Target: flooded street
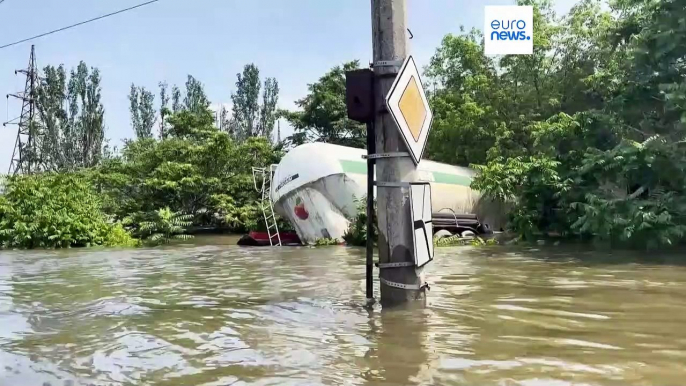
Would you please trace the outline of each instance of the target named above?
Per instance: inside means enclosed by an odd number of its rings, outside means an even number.
[[[509,249],[504,247],[440,248],[426,275],[431,286],[426,307],[418,310],[367,310],[361,306],[364,300],[364,250],[344,247],[310,248],[236,248],[234,238],[203,238],[190,245],[151,249],[118,250],[8,251],[0,253],[0,385],[496,385],[683,385],[686,373],[686,269],[675,256],[651,256],[652,263],[638,260],[642,254],[583,252],[566,249]]]

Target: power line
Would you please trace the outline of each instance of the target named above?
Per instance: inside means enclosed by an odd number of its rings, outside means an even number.
[[[71,25],[28,38],[24,39],[11,43],[0,46],[0,49],[2,49],[25,42],[31,40],[69,29],[98,20],[111,16],[135,9],[153,3],[160,1],[158,0],[152,0],[127,8],[123,9],[107,14]],[[0,3],[4,2],[6,0],[0,0]]]

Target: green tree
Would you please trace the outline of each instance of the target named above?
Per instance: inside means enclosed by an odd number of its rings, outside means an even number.
[[[38,155],[42,170],[70,170],[97,165],[102,158],[105,143],[104,108],[101,102],[100,73],[95,67],[90,69],[81,61],[76,70],[72,70],[68,79],[64,67],[47,66],[37,88],[37,109],[41,134],[37,139]]]
[[[276,108],[278,101],[279,86],[275,78],[267,78],[264,83],[264,89],[261,108],[260,106],[260,116],[258,128],[258,135],[267,138],[270,142],[273,141],[273,131],[277,113]]]
[[[309,92],[307,96],[295,102],[300,110],[294,111],[284,111],[280,113],[291,123],[295,133],[285,141],[292,146],[310,142],[319,141],[353,147],[362,148],[366,147],[366,130],[365,126],[347,118],[347,113],[345,101],[345,71],[359,68],[359,61],[354,61],[335,67],[320,78],[317,82],[308,85]]]
[[[220,131],[227,131],[228,133],[228,127],[230,120],[229,112],[223,104],[221,104],[218,109],[216,113],[215,123]]]
[[[182,109],[181,100],[181,92],[178,86],[174,85],[172,88],[171,98],[172,102],[172,112],[177,112],[181,110]]]
[[[242,73],[237,74],[236,91],[231,97],[233,103],[232,110],[233,108],[232,125],[231,130],[235,138],[242,139],[248,138],[254,136],[257,131],[256,125],[259,115],[259,103],[258,101],[260,89],[259,69],[253,64],[248,64],[244,68]]]
[[[159,82],[158,86],[160,90],[160,110],[159,112],[161,117],[159,131],[159,138],[164,140],[166,131],[165,118],[169,113],[169,103],[170,97],[168,93],[168,84],[165,82]]]
[[[72,117],[78,117],[75,127],[75,134],[76,150],[73,163],[75,167],[90,167],[95,165],[101,160],[104,138],[104,108],[101,102],[100,74],[98,68],[91,68],[90,73],[85,63],[81,61],[75,73],[72,69],[69,87],[69,106]]]
[[[258,193],[253,188],[251,166],[264,166],[277,163],[281,153],[263,138],[252,138],[240,143],[233,140],[228,133],[219,130],[213,123],[212,114],[209,110],[196,114],[183,110],[168,117],[169,126],[166,139],[159,141],[151,139],[141,139],[127,142],[122,151],[122,157],[104,163],[93,176],[94,183],[108,199],[106,206],[121,219],[131,215],[149,213],[167,207],[174,212],[182,212],[193,216],[196,224],[229,228],[238,230],[257,225],[256,221],[260,214],[257,210]]]
[[[276,120],[276,109],[279,91],[278,82],[273,78],[267,78],[264,83],[264,88],[262,96],[262,103],[259,102],[260,90],[262,86],[258,68],[252,63],[245,66],[242,73],[237,74],[236,90],[231,97],[233,103],[231,120],[227,122],[226,127],[233,137],[239,140],[257,136],[263,136],[272,142],[273,127]]]
[[[152,130],[156,120],[154,104],[154,95],[143,87],[137,87],[132,83],[129,96],[130,106],[130,110],[132,125],[137,138],[152,138],[153,134]]]
[[[507,121],[500,107],[505,104],[506,93],[500,90],[500,81],[493,61],[484,55],[481,43],[482,37],[478,31],[474,30],[459,36],[446,35],[426,70],[429,81],[435,88],[429,95],[429,100],[434,116],[431,135],[427,146],[427,156],[434,160],[465,165],[485,162],[487,152],[495,143],[495,133]]]
[[[40,123],[42,134],[37,141],[37,145],[42,169],[54,170],[66,168],[68,155],[72,153],[71,142],[67,140],[66,136],[71,134],[72,122],[65,107],[67,95],[67,75],[63,65],[57,67],[49,66],[45,67],[43,76],[37,89],[37,100],[36,107]]]
[[[206,96],[203,84],[189,74],[188,76],[186,86],[186,95],[184,99],[184,108],[189,111],[196,114],[202,114],[209,107],[210,103]]]

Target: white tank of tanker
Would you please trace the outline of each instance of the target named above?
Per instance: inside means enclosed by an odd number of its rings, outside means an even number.
[[[309,143],[294,148],[286,154],[276,168],[273,178],[271,195],[275,211],[281,216],[289,220],[303,243],[312,244],[319,238],[331,238],[341,240],[348,228],[349,222],[357,213],[358,200],[365,196],[367,187],[366,161],[361,157],[366,154],[366,150],[324,143]],[[426,160],[422,160],[418,165],[418,180],[430,182],[432,189],[432,205],[435,212],[443,208],[449,208],[459,214],[476,214],[481,222],[486,223],[493,229],[501,228],[499,213],[480,204],[481,199],[479,193],[469,188],[475,172],[471,169]]]

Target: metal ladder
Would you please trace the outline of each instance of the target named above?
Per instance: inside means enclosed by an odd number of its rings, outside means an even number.
[[[269,165],[271,166],[261,168],[253,167],[252,170],[254,186],[256,190],[260,193],[260,208],[262,211],[266,226],[270,244],[272,246],[276,245],[281,246],[282,244],[274,211],[271,196],[271,191],[273,176],[277,165]]]

